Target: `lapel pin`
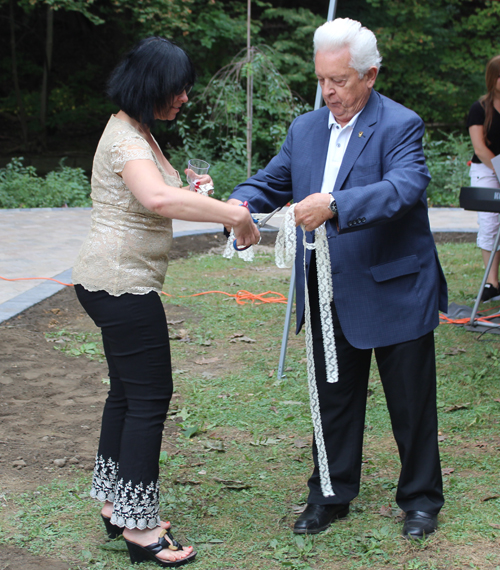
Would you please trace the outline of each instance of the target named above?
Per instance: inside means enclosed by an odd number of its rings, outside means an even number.
[[[363,134],[363,131],[361,131],[358,133],[358,137],[361,138]]]

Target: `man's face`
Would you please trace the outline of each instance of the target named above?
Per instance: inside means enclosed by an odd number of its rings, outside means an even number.
[[[336,52],[318,51],[315,57],[315,70],[322,92],[323,98],[327,106],[339,124],[344,127],[365,105],[369,97],[377,75],[377,67],[371,67],[363,78],[359,79],[358,72],[348,65],[351,59],[350,50],[346,47]]]

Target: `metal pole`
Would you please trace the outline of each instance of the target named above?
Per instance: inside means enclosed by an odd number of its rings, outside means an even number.
[[[287,345],[294,299],[295,283],[296,278],[295,267],[293,267],[290,283],[286,314],[285,319],[280,356],[277,375],[278,379],[282,379],[285,364]],[[330,0],[327,21],[333,20],[336,12],[337,0]],[[318,82],[314,109],[316,110],[320,108],[323,102],[320,86]]]
[[[282,338],[282,342],[277,375],[278,379],[282,379],[285,362],[289,331],[293,307],[295,288],[295,276],[296,278],[295,266],[293,266],[290,282],[285,320]]]
[[[479,305],[481,301],[481,297],[496,253],[500,242],[500,229],[499,227],[491,253],[482,281],[477,298],[476,299],[469,323],[472,326],[476,326],[475,320],[478,310]],[[495,328],[500,326],[500,325],[493,323],[488,323],[488,325],[481,323],[481,326],[486,326]]]

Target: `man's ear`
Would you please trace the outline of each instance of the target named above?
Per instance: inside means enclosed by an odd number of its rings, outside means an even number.
[[[367,87],[372,88],[373,88],[376,78],[378,74],[378,70],[375,66],[371,66],[368,70],[365,76],[366,76],[367,80]]]

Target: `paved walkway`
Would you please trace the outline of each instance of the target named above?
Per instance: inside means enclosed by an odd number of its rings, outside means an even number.
[[[43,277],[53,278],[64,283],[71,283],[71,268],[81,244],[87,233],[90,223],[90,209],[84,208],[34,209],[0,210],[0,277],[11,279]],[[31,280],[7,281],[0,279],[0,323],[18,314],[29,307],[54,294],[64,286],[52,281]],[[432,230],[436,232],[460,231],[465,232],[477,232],[477,213],[456,208],[432,208],[429,213]],[[174,220],[174,237],[199,233],[219,232],[222,228],[219,224],[186,222]]]

